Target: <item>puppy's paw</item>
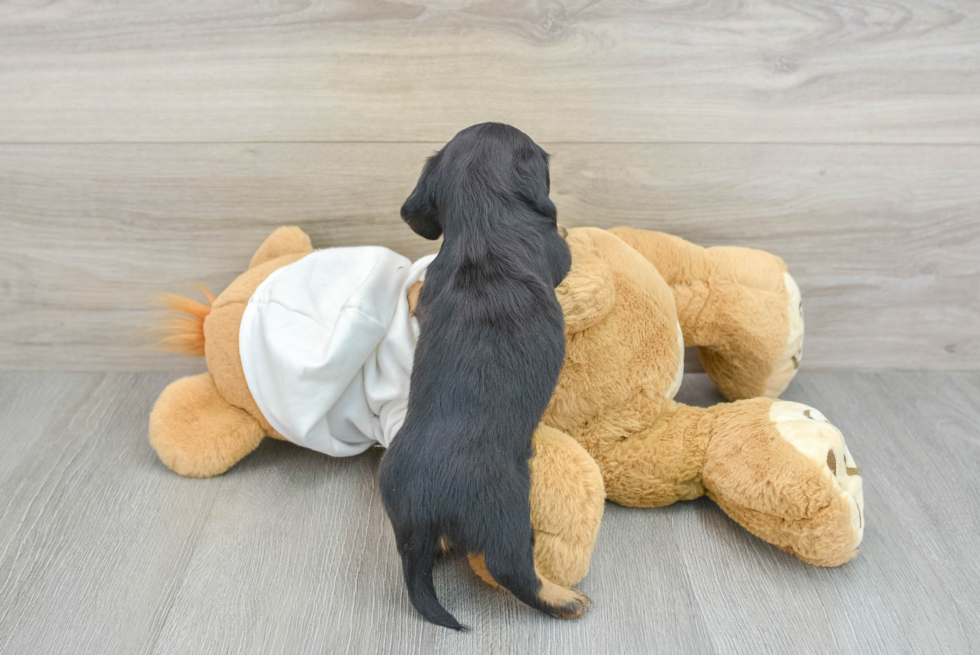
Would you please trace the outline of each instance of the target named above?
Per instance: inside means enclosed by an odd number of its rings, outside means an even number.
[[[548,613],[554,617],[567,620],[574,620],[582,617],[590,603],[589,598],[576,590],[560,586],[542,578],[542,587],[538,597],[549,608]]]
[[[590,599],[583,594],[574,590],[571,590],[575,596],[571,601],[560,607],[554,616],[561,619],[568,620],[575,620],[580,618],[585,615],[586,610],[590,604]]]

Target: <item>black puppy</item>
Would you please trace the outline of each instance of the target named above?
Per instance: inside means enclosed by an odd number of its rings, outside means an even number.
[[[524,133],[505,124],[487,123],[464,129],[426,163],[416,188],[401,209],[402,218],[420,235],[433,240],[444,234],[442,249],[427,270],[416,310],[421,332],[414,359],[406,421],[381,461],[380,482],[383,501],[394,530],[411,602],[429,622],[459,630],[463,627],[439,603],[434,591],[432,571],[440,538],[466,553],[483,554],[489,574],[526,604],[559,618],[578,618],[589,600],[578,592],[550,582],[535,572],[529,502],[531,439],[552,394],[563,363],[565,346],[563,315],[554,290],[571,267],[570,251],[557,226],[555,205],[549,199],[550,184],[547,154]]]

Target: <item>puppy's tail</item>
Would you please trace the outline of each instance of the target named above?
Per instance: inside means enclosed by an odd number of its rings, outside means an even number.
[[[402,549],[402,562],[405,581],[411,602],[427,621],[440,626],[457,630],[465,629],[439,602],[434,589],[432,574],[436,558],[437,538],[431,533],[422,538],[409,538]]]

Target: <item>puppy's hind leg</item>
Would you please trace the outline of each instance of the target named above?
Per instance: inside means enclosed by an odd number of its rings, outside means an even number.
[[[536,572],[537,577],[542,586],[538,594],[538,598],[552,608],[548,613],[557,618],[572,620],[582,617],[590,603],[590,599],[585,595],[573,589],[561,586],[545,578]]]
[[[486,569],[492,578],[526,604],[556,618],[567,619],[581,618],[589,604],[589,598],[573,589],[557,585],[540,574],[535,568],[533,558],[533,539],[529,522],[525,529],[524,525],[511,530],[504,530],[484,554]]]
[[[559,618],[570,619],[580,618],[590,603],[590,598],[572,589],[567,588],[550,581],[537,570],[535,575],[542,587],[537,595],[539,599],[553,606],[565,609]],[[469,562],[479,577],[492,586],[500,588],[501,586],[490,574],[486,566],[484,555],[469,554]]]

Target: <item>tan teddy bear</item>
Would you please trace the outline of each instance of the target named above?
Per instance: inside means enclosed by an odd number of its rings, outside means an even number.
[[[781,259],[764,252],[741,248],[701,248],[673,236],[644,230],[575,228],[566,235],[574,259],[569,274],[556,291],[566,316],[566,364],[533,443],[531,502],[536,564],[543,575],[561,585],[574,585],[586,575],[606,498],[625,506],[655,507],[707,495],[750,532],[809,563],[836,567],[855,555],[863,533],[861,477],[840,433],[817,409],[775,399],[794,377],[802,348],[803,326],[799,292]],[[163,391],[150,416],[150,441],[164,463],[182,476],[207,477],[221,474],[257,447],[265,436],[288,440],[331,454],[357,454],[374,444],[385,445],[398,433],[414,339],[410,298],[423,282],[425,261],[413,262],[381,248],[313,250],[309,239],[299,228],[280,228],[259,247],[247,270],[207,306],[170,295],[169,307],[187,316],[167,325],[162,345],[174,351],[205,356],[209,372],[175,381]],[[731,402],[707,408],[688,407],[672,400],[682,381],[684,345],[698,345],[707,374]],[[299,345],[308,324],[321,349]],[[284,323],[260,319],[268,306],[285,315]],[[477,553],[470,560],[478,575],[492,583]],[[313,270],[322,284],[296,292]]]

